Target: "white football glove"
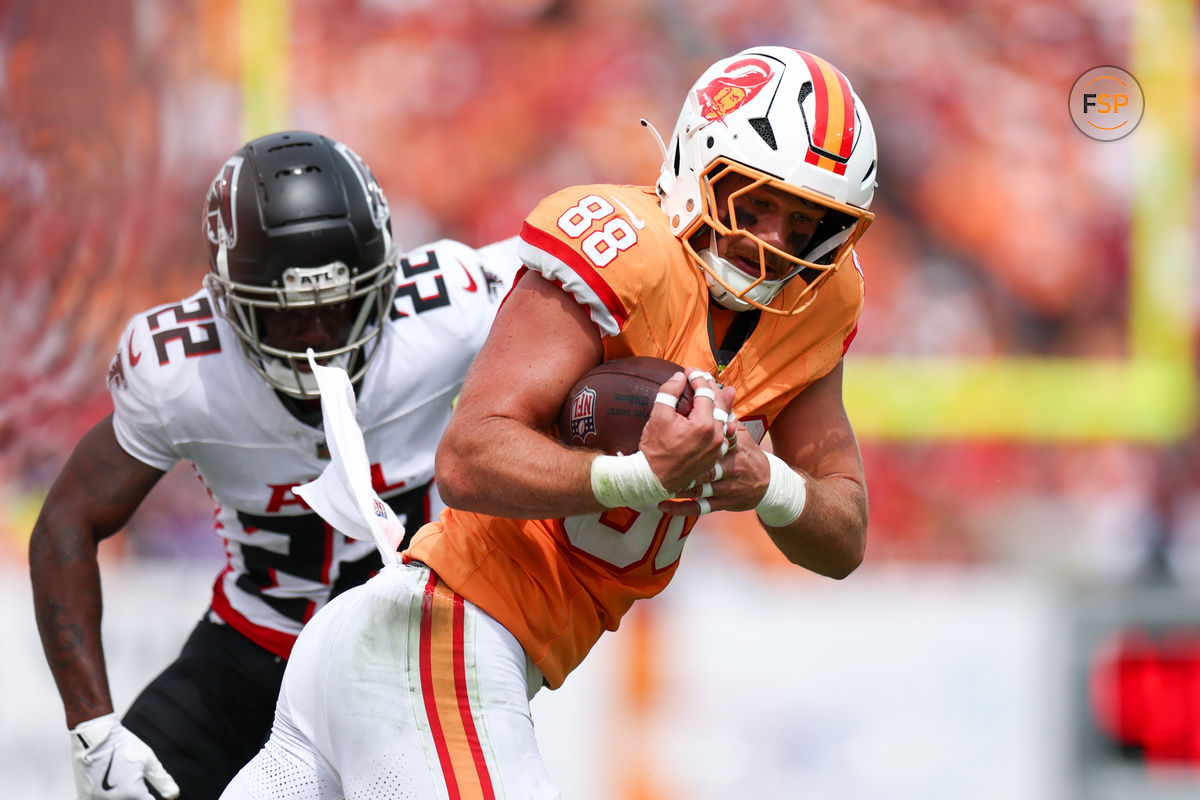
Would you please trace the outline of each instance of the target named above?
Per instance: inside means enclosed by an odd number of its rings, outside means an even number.
[[[112,713],[81,723],[70,731],[77,800],[173,800],[179,797],[179,787],[149,747],[130,731],[122,726]]]

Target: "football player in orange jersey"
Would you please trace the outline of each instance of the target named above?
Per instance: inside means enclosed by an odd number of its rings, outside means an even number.
[[[593,185],[565,189],[540,202],[524,223],[518,251],[525,266],[472,367],[437,456],[437,483],[450,509],[418,531],[400,564],[335,600],[304,629],[288,666],[271,740],[226,790],[226,800],[288,796],[294,786],[318,787],[304,796],[369,798],[383,786],[405,787],[407,797],[555,797],[538,752],[527,700],[542,686],[558,688],[605,630],[614,630],[633,601],[659,593],[671,578],[698,515],[717,510],[755,510],[770,540],[796,565],[839,579],[857,568],[864,555],[868,505],[861,456],[841,399],[842,357],[854,335],[863,298],[863,277],[852,249],[869,224],[876,169],[874,133],[865,109],[841,73],[820,57],[785,47],[756,47],[713,64],[689,91],[673,134],[661,147],[664,163],[656,187]],[[664,384],[635,454],[613,455],[564,446],[550,434],[570,386],[597,363],[627,355],[662,356],[686,367]],[[695,389],[695,404],[686,418],[673,410],[686,381]],[[760,446],[769,431],[773,453]]]

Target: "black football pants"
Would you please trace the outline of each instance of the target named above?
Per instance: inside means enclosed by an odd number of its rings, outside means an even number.
[[[202,620],[190,635],[178,658],[143,690],[124,717],[123,724],[150,747],[181,788],[181,800],[216,800],[237,771],[257,753],[269,735],[286,661],[256,645],[227,626]]]

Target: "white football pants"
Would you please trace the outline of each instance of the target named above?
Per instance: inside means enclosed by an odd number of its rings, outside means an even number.
[[[449,800],[453,798],[556,798],[537,746],[528,702],[541,685],[541,676],[512,635],[491,617],[450,590],[426,566],[389,566],[365,584],[343,593],[318,612],[302,631],[286,668],[271,736],[262,751],[240,771],[221,796],[221,800],[384,800]]]

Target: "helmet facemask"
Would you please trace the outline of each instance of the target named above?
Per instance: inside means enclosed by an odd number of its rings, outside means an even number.
[[[659,139],[663,160],[656,189],[671,228],[704,274],[714,301],[737,311],[753,308],[790,317],[810,306],[823,282],[851,257],[853,247],[874,218],[868,211],[875,188],[876,147],[873,128],[866,111],[845,77],[829,63],[809,53],[787,47],[767,46],[750,48],[711,65],[687,93],[668,146]],[[781,193],[788,208],[796,197],[820,207],[822,217],[806,243],[782,245],[795,252],[786,252],[750,232],[765,229],[738,218],[737,200],[752,192]],[[804,225],[794,225],[790,210],[779,220],[782,234],[791,238]],[[723,179],[740,181],[731,198],[720,191]],[[788,289],[787,284],[798,277],[805,283],[801,292]],[[717,247],[736,254],[731,260],[718,253]]]
[[[251,140],[227,160],[210,185],[202,221],[211,270],[204,280],[218,311],[233,327],[248,362],[273,388],[296,399],[316,399],[320,394],[305,354],[311,345],[319,362],[345,369],[353,383],[360,380],[377,349],[397,289],[395,279],[398,255],[391,241],[389,208],[385,196],[365,162],[344,144],[305,131],[286,131]]]
[[[801,312],[810,304],[820,286],[848,258],[855,244],[873,220],[873,214],[862,209],[837,202],[822,194],[793,185],[741,164],[722,158],[714,162],[701,178],[701,212],[690,228],[680,236],[686,249],[705,274],[713,299],[736,312],[754,308],[790,317]],[[795,252],[774,246],[755,235],[739,210],[743,205],[745,196],[763,187],[805,201],[821,217],[806,242],[798,242]],[[747,240],[756,253],[757,274],[751,274],[718,254],[718,238],[735,237]],[[790,281],[798,277],[806,284],[798,299],[785,310],[769,305]],[[723,181],[738,180],[732,176],[742,176],[744,185],[730,190],[724,204],[718,203],[718,189]],[[737,247],[738,252],[745,253],[746,247]]]
[[[292,267],[283,271],[283,286],[266,287],[234,282],[211,272],[205,277],[205,284],[216,300],[219,312],[230,322],[252,367],[274,388],[296,398],[314,399],[319,397],[319,391],[308,364],[306,351],[279,348],[265,342],[260,310],[267,310],[285,313],[344,305],[350,320],[344,342],[333,348],[313,353],[318,362],[346,369],[352,383],[360,380],[377,351],[380,337],[396,291],[394,252],[384,263],[359,273],[340,262],[314,267]]]

